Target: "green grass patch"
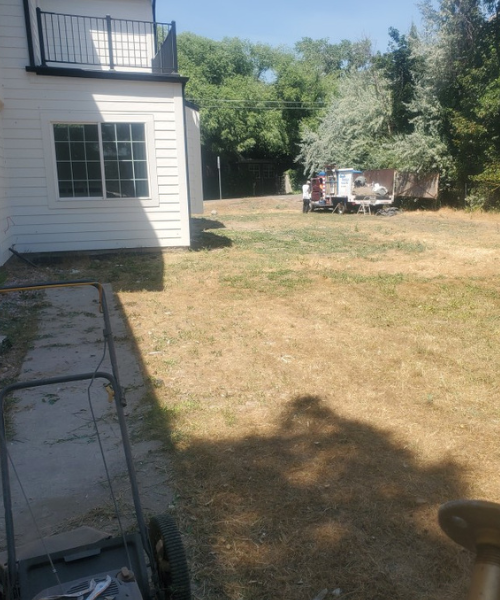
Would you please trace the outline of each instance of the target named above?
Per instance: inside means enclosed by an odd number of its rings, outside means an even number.
[[[308,228],[294,229],[243,231],[237,230],[225,231],[224,235],[238,248],[265,254],[280,252],[291,254],[345,254],[354,258],[367,258],[393,251],[409,254],[426,252],[425,244],[401,240],[377,241],[360,232],[326,229]]]

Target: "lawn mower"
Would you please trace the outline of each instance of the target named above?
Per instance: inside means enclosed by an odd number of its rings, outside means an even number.
[[[52,282],[21,286],[0,287],[0,293],[30,291],[60,287],[91,286],[97,289],[104,323],[104,342],[107,346],[112,373],[96,370],[91,372],[13,383],[0,391],[0,460],[5,521],[6,551],[0,559],[0,600],[187,600],[191,598],[189,573],[182,541],[175,523],[167,513],[151,518],[147,527],[141,506],[124,411],[125,400],[119,383],[117,363],[105,293],[102,285],[94,281],[81,280],[68,282]],[[133,501],[137,530],[130,532],[121,530],[117,537],[87,526],[48,537],[43,537],[23,547],[16,547],[9,464],[15,473],[15,466],[9,454],[4,417],[5,398],[17,390],[80,381],[92,382],[103,379],[114,400]],[[99,433],[94,419],[97,437]]]

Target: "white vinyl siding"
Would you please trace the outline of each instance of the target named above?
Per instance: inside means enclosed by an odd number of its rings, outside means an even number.
[[[18,0],[3,0],[0,4],[0,64],[4,107],[1,113],[0,131],[3,145],[3,178],[2,173],[2,149],[0,145],[0,218],[2,241],[0,248],[0,265],[9,257],[8,247],[13,246],[18,253],[190,246],[182,83],[39,76],[25,71],[28,59],[22,2]],[[54,121],[80,122],[83,114],[92,116],[91,122],[145,122],[150,146],[148,150],[151,190],[148,199],[123,198],[118,201],[102,199],[59,201],[57,191],[57,175],[52,138],[47,133]],[[126,0],[124,4],[131,9],[134,3]],[[147,3],[138,1],[139,6],[145,7]]]
[[[3,148],[3,121],[2,108],[3,104],[1,96],[0,99],[0,265],[4,263],[9,257],[9,240],[10,236],[9,229],[10,225],[9,220],[9,214],[7,204],[7,190],[5,162],[5,158]],[[1,77],[1,67],[0,69],[0,79]]]
[[[7,179],[6,158],[4,146],[5,114],[4,107],[5,97],[4,88],[6,84],[6,73],[1,56],[6,46],[15,45],[19,45],[19,41],[15,37],[16,32],[15,27],[18,21],[17,8],[7,3],[1,9],[2,15],[0,15],[0,265],[4,264],[10,256],[9,248],[11,244],[10,241],[12,233],[9,200],[7,193]]]

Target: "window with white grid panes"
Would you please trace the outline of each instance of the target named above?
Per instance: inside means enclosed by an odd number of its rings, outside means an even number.
[[[141,123],[107,123],[81,124],[53,124],[56,157],[59,198],[148,198],[150,193],[145,133],[145,125]]]

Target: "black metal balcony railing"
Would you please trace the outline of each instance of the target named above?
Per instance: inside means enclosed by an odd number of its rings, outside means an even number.
[[[142,70],[158,74],[166,74],[177,73],[177,58],[175,22],[165,24],[143,21],[116,19],[109,17],[93,17],[45,12],[37,8],[37,21],[41,64],[45,66],[55,64],[80,65],[91,68],[127,69]]]

